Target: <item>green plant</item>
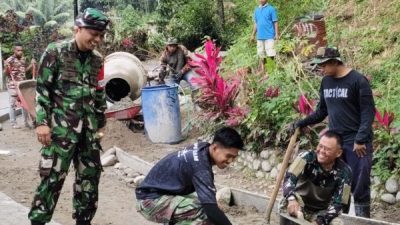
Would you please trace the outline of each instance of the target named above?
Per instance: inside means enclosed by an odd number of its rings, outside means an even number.
[[[201,41],[205,35],[211,36],[211,37],[216,39],[220,39],[217,21],[214,14],[215,8],[213,4],[209,4],[209,0],[189,0],[189,2],[179,7],[180,10],[176,12],[170,21],[166,28],[166,32],[168,36],[173,36],[177,38],[184,45],[189,49],[193,49],[201,45]]]
[[[159,29],[159,32],[165,32],[165,29],[169,22],[182,8],[189,0],[162,0],[164,1],[160,1],[158,6],[156,10],[157,14],[159,15],[156,20],[156,23]]]
[[[67,20],[72,19],[72,1],[70,0],[65,1],[57,0],[36,0],[32,1],[16,0],[8,0],[2,3],[9,6],[4,7],[15,10],[18,16],[22,21],[28,15],[32,15],[33,21],[35,25],[42,26],[50,28],[50,27],[59,26],[65,23]]]
[[[250,32],[251,34],[251,28],[249,27],[243,30],[243,35],[237,38],[233,44],[228,50],[227,55],[223,61],[222,68],[227,71],[234,71],[241,68],[246,67],[256,67],[258,63],[258,59],[255,53],[256,51],[255,44],[249,42]]]
[[[142,16],[130,5],[129,4],[126,8],[121,11],[116,11],[113,13],[119,16],[119,18],[115,17],[115,21],[113,21],[115,39],[120,40],[129,36],[133,35],[143,26],[145,21],[144,20]]]
[[[393,175],[400,175],[400,134],[390,135],[385,129],[376,129],[375,132],[375,146],[376,150],[373,157],[373,167],[372,174],[379,177],[382,182],[386,182],[389,177]]]
[[[152,50],[156,52],[161,52],[165,47],[165,42],[167,39],[164,34],[160,33],[150,33],[149,36],[147,44],[150,50]]]

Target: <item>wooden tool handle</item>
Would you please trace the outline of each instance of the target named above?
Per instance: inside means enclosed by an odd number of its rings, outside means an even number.
[[[279,172],[276,182],[273,192],[267,207],[266,214],[266,220],[269,225],[271,213],[280,187],[282,181],[288,165],[288,163],[293,152],[297,139],[298,136],[300,132],[300,128],[295,129],[295,133],[291,136],[290,141],[285,154],[280,171]]]

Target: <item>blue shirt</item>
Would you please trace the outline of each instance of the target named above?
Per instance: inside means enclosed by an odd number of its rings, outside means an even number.
[[[197,143],[182,150],[171,154],[160,160],[151,170],[144,180],[136,190],[136,196],[138,200],[152,199],[156,199],[164,195],[187,195],[191,193],[196,192],[200,202],[203,204],[216,204],[216,189],[214,183],[214,177],[212,169],[211,159],[209,155],[209,143],[201,142],[203,143]]]
[[[274,22],[278,21],[276,10],[274,7],[269,4],[265,4],[264,6],[260,6],[255,9],[254,16],[254,20],[256,24],[257,28],[257,40],[265,40],[274,39],[275,37],[275,31]]]

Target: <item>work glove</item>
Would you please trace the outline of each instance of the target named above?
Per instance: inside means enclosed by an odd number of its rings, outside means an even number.
[[[299,125],[299,121],[294,121],[296,122],[291,123],[288,128],[289,135],[293,135],[295,132],[297,128],[301,128]]]

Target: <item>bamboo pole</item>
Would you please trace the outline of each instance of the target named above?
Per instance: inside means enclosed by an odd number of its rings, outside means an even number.
[[[295,129],[295,133],[291,136],[290,141],[285,154],[280,171],[279,172],[273,192],[268,204],[266,212],[266,220],[267,224],[270,224],[270,218],[273,207],[282,181],[285,173],[288,166],[289,161],[292,155],[297,139],[298,136],[300,132],[300,128]]]

